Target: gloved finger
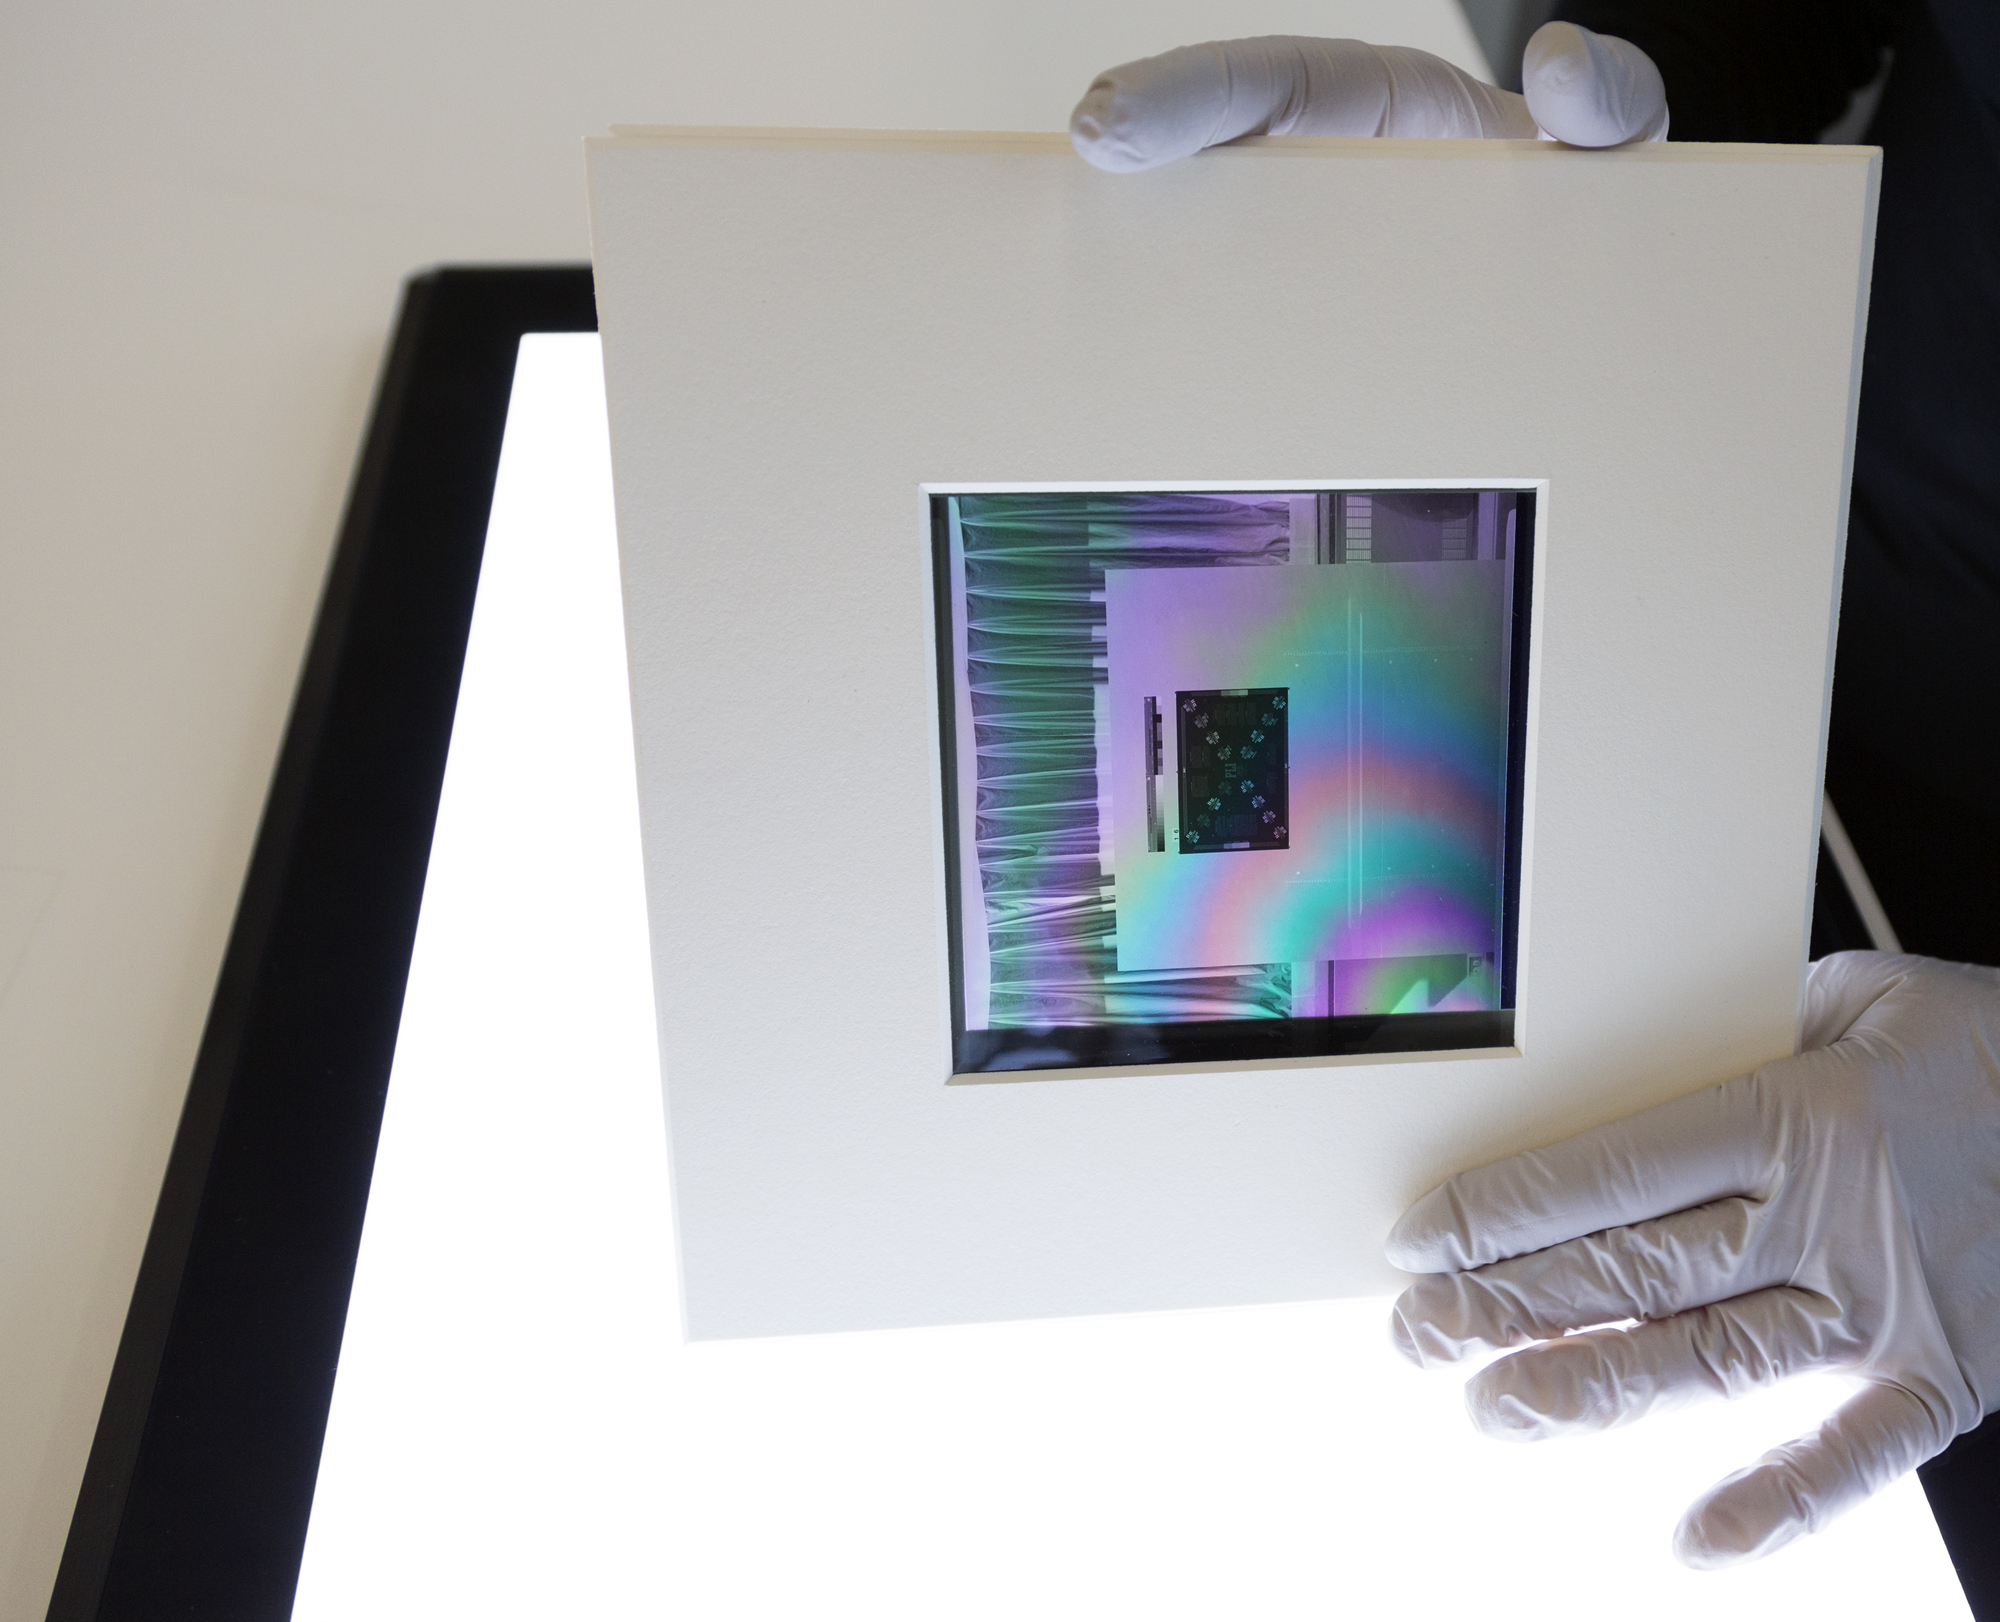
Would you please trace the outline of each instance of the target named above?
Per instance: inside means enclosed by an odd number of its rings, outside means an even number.
[[[1421,1274],[1469,1268],[1547,1248],[1584,1235],[1734,1196],[1759,1196],[1774,1178],[1774,1160],[1766,1136],[1757,1075],[1710,1088],[1548,1146],[1457,1174],[1413,1204],[1392,1229],[1385,1251],[1392,1265]]]
[[[1071,138],[1078,152],[1096,166],[1119,173],[1147,169],[1250,134],[1444,137],[1535,136],[1535,127],[1522,98],[1479,82],[1429,53],[1401,47],[1375,47],[1359,41],[1272,36],[1189,46],[1114,68],[1095,79],[1072,114]]]
[[[1907,955],[1857,951],[1834,954],[1808,965],[1802,1008],[1800,1046],[1805,1052],[1823,1048],[1843,1038],[1875,1005],[1918,972],[1932,967],[1929,960]]]
[[[1825,1524],[1942,1450],[1951,1438],[1950,1427],[1909,1389],[1885,1382],[1872,1384],[1837,1410],[1816,1432],[1773,1449],[1748,1468],[1731,1474],[1704,1493],[1685,1513],[1674,1535],[1674,1553],[1687,1565],[1708,1570],[1758,1558]]]
[[[1573,146],[1600,148],[1636,141],[1658,141],[1666,138],[1669,120],[1663,80],[1651,58],[1636,45],[1565,22],[1550,22],[1535,31],[1523,54],[1523,81],[1526,105],[1543,133]]]
[[[1816,1293],[1784,1286],[1696,1309],[1629,1329],[1609,1329],[1557,1339],[1494,1362],[1467,1383],[1465,1401],[1475,1426],[1490,1437],[1526,1441],[1607,1429],[1698,1400],[1734,1397],[1805,1370],[1849,1365],[1860,1352],[1834,1301]]]
[[[1607,1229],[1556,1246],[1466,1271],[1425,1275],[1405,1290],[1392,1311],[1392,1341],[1418,1366],[1433,1366],[1561,1335],[1566,1331],[1630,1319],[1664,1319],[1700,1306],[1765,1288],[1790,1277],[1797,1255],[1758,1245],[1763,1207],[1755,1201],[1734,1197],[1641,1223]]]

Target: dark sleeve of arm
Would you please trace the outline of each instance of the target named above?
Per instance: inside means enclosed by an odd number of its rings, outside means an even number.
[[[1841,115],[1852,92],[1877,76],[1883,48],[1893,41],[1900,0],[1561,0],[1554,16],[1638,44],[1663,72],[1674,140],[1809,142]]]

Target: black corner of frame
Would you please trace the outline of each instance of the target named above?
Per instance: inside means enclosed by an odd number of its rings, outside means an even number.
[[[395,1042],[519,340],[527,332],[595,330],[594,292],[588,266],[434,268],[407,281],[349,496],[47,1614],[53,1622],[187,1615],[279,1619],[290,1612]]]

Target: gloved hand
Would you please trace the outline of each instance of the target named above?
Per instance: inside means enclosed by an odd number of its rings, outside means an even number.
[[[1730,1396],[1806,1369],[1850,1370],[1867,1383],[1820,1427],[1717,1483],[1685,1513],[1674,1540],[1684,1562],[1708,1568],[1762,1555],[1814,1529],[1937,1452],[2000,1403],[2000,971],[1901,955],[1854,952],[1823,959],[1809,970],[1801,1052],[1740,1078],[1548,1147],[1457,1175],[1417,1202],[1393,1229],[1390,1261],[1424,1276],[1399,1298],[1390,1324],[1396,1345],[1421,1366],[1540,1341],[1487,1366],[1466,1387],[1473,1421],[1490,1436],[1526,1440],[1608,1428],[1706,1395]]]
[[[1100,168],[1120,172],[1143,170],[1249,134],[1549,138],[1590,148],[1665,138],[1668,122],[1663,82],[1653,61],[1632,44],[1566,23],[1549,23],[1534,33],[1523,56],[1524,97],[1487,86],[1427,52],[1352,41],[1278,36],[1194,45],[1114,68],[1094,81],[1072,115],[1071,138],[1079,153]]]

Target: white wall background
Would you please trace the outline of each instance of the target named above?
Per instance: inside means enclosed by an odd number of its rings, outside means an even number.
[[[587,246],[580,140],[615,121],[1053,128],[1097,67],[1188,40],[1255,31],[1342,33],[1426,47],[1477,69],[1476,45],[1450,0],[611,0],[563,5],[449,0],[67,4],[15,0],[0,10],[0,631],[0,1619],[40,1618],[58,1559],[402,276],[436,261],[583,259]]]

